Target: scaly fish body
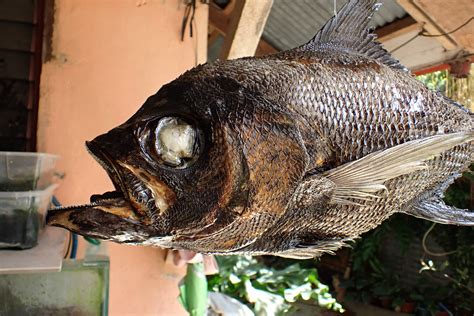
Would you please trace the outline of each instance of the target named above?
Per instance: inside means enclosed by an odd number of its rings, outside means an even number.
[[[443,223],[474,225],[474,214],[448,207],[440,200],[445,189],[472,161],[473,126],[471,112],[438,93],[429,90],[379,46],[366,31],[367,21],[373,11],[374,1],[349,1],[336,20],[332,19],[309,43],[295,49],[266,57],[221,61],[196,67],[161,89],[127,122],[89,143],[90,150],[108,171],[116,187],[125,197],[111,195],[112,199],[98,198],[92,205],[51,211],[49,222],[87,235],[124,242],[188,249],[208,253],[236,253],[269,254],[298,258],[305,258],[336,249],[348,241],[375,227],[397,211]]]
[[[339,57],[310,52],[291,54],[286,53],[255,59],[243,59],[206,65],[184,75],[181,80],[199,81],[201,77],[203,83],[211,78],[231,78],[253,93],[261,93],[267,99],[283,105],[287,111],[293,115],[301,133],[308,156],[306,172],[330,170],[343,164],[362,158],[368,154],[413,140],[440,134],[472,131],[472,120],[468,112],[440,94],[427,89],[421,82],[406,74],[370,59],[358,56],[352,60],[343,55]],[[292,210],[275,222],[262,238],[269,243],[273,240],[281,240],[286,230],[291,234],[295,227],[299,227],[299,235],[310,240],[319,235],[325,240],[340,240],[351,239],[377,226],[395,212],[402,212],[410,208],[424,192],[437,190],[452,175],[464,170],[472,159],[472,145],[466,144],[454,148],[429,164],[430,170],[425,170],[389,181],[386,185],[389,194],[376,205],[335,205],[321,213],[316,210],[306,217]],[[249,242],[238,229],[233,237],[227,230],[222,232],[222,240],[234,238],[243,240],[235,246]],[[217,235],[211,235],[208,240],[201,240],[204,250],[208,242],[214,243]],[[244,224],[239,222],[236,227]]]
[[[324,53],[311,52],[291,53],[283,53],[268,57],[219,62],[202,66],[186,74],[178,80],[205,81],[211,78],[232,78],[252,93],[260,93],[267,99],[278,103],[294,115],[314,165],[327,169],[333,168],[344,163],[359,159],[372,152],[397,145],[407,141],[444,133],[472,131],[472,120],[468,111],[442,95],[429,89],[413,77],[373,60],[359,56],[352,57],[344,56],[327,58]]]

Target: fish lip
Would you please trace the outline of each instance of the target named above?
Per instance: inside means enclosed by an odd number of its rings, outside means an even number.
[[[116,191],[107,192],[100,194],[92,195],[91,200],[89,204],[77,205],[62,207],[58,207],[48,210],[46,217],[46,222],[48,225],[61,227],[82,235],[102,239],[116,241],[122,243],[135,243],[139,244],[145,242],[149,236],[157,237],[155,228],[148,224],[150,220],[140,207],[147,206],[142,203],[137,205],[134,190],[128,190],[129,186],[125,185],[131,181],[130,177],[126,170],[121,166],[119,161],[114,162],[111,154],[109,154],[96,140],[86,142],[86,147],[91,156],[104,168],[115,187]]]
[[[149,236],[155,236],[155,232],[143,224],[135,215],[129,203],[123,199],[110,199],[86,205],[65,207],[49,210],[46,216],[46,222],[51,226],[55,226],[64,228],[81,235],[96,238],[115,241],[125,243],[142,243],[146,241]],[[121,214],[120,207],[127,208],[132,212],[125,214]],[[111,212],[103,209],[108,207]],[[102,225],[97,225],[98,221]]]
[[[113,184],[116,190],[122,194],[126,200],[130,201],[130,196],[128,191],[124,183],[123,177],[115,163],[110,159],[108,154],[93,140],[91,141],[86,141],[86,147],[88,152],[96,161],[107,173]],[[95,195],[97,199],[100,199],[100,195]]]
[[[120,161],[116,163],[111,159],[111,155],[98,144],[96,140],[86,141],[86,147],[91,156],[104,168],[115,187],[118,193],[122,194],[124,200],[129,202],[135,214],[146,220],[146,217],[151,220],[150,214],[146,214],[140,209],[143,208],[148,209],[152,211],[156,211],[156,206],[153,201],[152,205],[148,202],[139,201],[136,190],[129,190],[127,189],[133,181],[130,177],[132,177],[151,194],[151,191],[145,183],[123,167]],[[101,194],[96,194],[91,197],[92,205],[103,200],[107,200],[109,194],[115,192],[108,192]]]

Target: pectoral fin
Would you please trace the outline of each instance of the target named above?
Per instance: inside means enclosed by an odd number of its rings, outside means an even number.
[[[347,204],[357,204],[357,200],[364,201],[378,198],[376,193],[382,190],[386,190],[384,183],[388,180],[420,170],[427,168],[425,162],[456,146],[474,140],[474,132],[461,132],[457,133],[438,135],[411,141],[383,150],[370,154],[353,162],[348,163],[329,171],[324,175],[335,184],[334,193],[332,199],[332,203]]]

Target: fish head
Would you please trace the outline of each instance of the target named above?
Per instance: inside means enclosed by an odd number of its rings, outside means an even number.
[[[220,95],[207,84],[177,80],[163,87],[157,94],[148,98],[144,105],[126,122],[86,143],[88,151],[107,172],[115,188],[113,192],[91,196],[91,204],[53,209],[48,212],[47,220],[48,224],[65,228],[82,235],[120,242],[139,244],[151,243],[165,246],[170,237],[195,236],[204,233],[210,233],[231,222],[246,209],[249,191],[248,185],[249,175],[243,147],[238,134],[233,127],[235,121],[224,114],[215,112],[223,107],[217,103],[229,96]]]

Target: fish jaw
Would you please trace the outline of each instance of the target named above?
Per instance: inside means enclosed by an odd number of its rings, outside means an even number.
[[[104,168],[115,187],[115,191],[91,195],[91,204],[56,208],[48,211],[46,221],[47,225],[62,227],[80,235],[123,243],[130,243],[141,244],[149,238],[158,239],[164,234],[152,223],[151,212],[156,210],[157,205],[163,209],[171,203],[171,192],[165,198],[158,195],[163,189],[157,193],[149,187],[147,183],[138,178],[130,172],[130,166],[122,162],[128,158],[120,152],[109,152],[114,147],[105,146],[116,140],[125,137],[115,132],[102,135],[91,141],[86,142],[87,149],[93,158]],[[144,199],[144,195],[151,197],[153,193],[153,199],[162,202],[149,205],[148,199]],[[141,201],[136,197],[141,192]]]
[[[114,198],[101,200],[85,205],[60,208],[53,209],[48,211],[46,219],[47,224],[53,226],[62,227],[80,235],[123,243],[131,243],[140,244],[147,240],[152,236],[157,237],[152,229],[148,226],[141,223],[136,215],[136,213],[130,203],[123,198],[118,197]]]

